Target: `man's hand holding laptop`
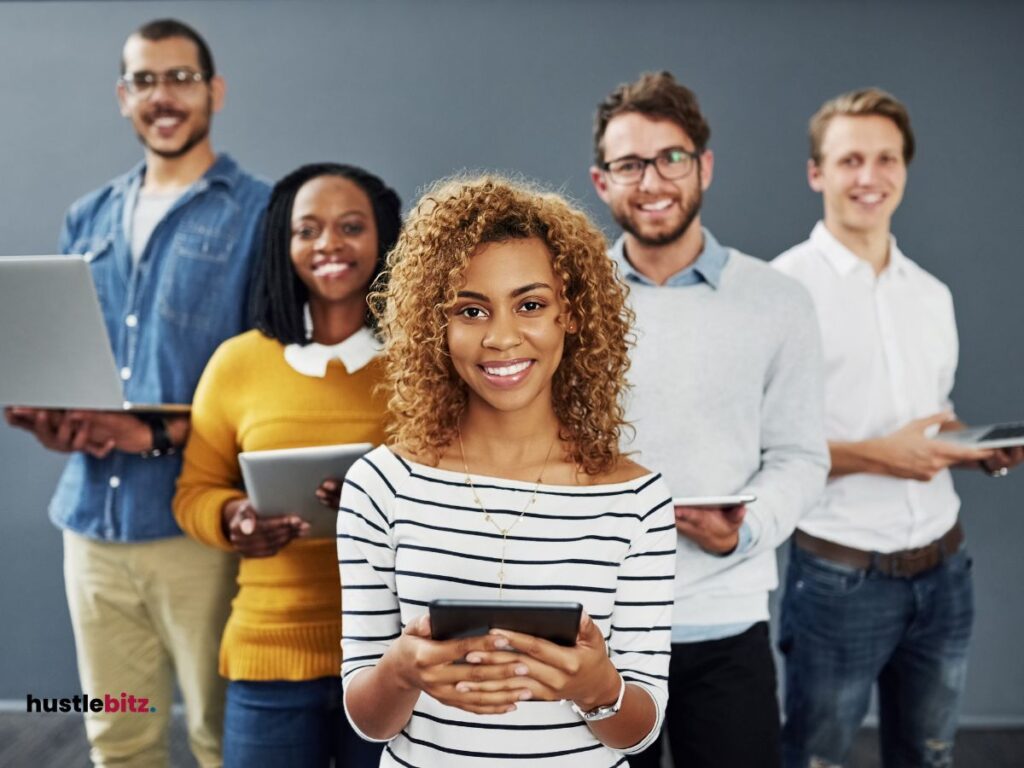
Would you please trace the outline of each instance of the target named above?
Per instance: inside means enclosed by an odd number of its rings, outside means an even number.
[[[134,453],[144,453],[154,448],[154,438],[152,428],[148,423],[131,414],[108,411],[52,409],[22,407],[5,407],[4,412],[7,424],[31,432],[41,444],[48,449],[63,452],[83,451],[97,458],[103,458],[113,450]],[[173,447],[183,445],[188,432],[189,420],[187,416],[164,418],[168,436]]]

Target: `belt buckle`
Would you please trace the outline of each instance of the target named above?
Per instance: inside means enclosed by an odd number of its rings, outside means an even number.
[[[893,571],[892,576],[900,578],[906,578],[911,577],[927,569],[914,566],[925,559],[932,554],[933,545],[929,544],[900,553],[899,556],[893,559]]]

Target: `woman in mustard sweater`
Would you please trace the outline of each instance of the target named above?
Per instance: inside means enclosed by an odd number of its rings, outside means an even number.
[[[268,207],[252,297],[256,329],[226,341],[213,355],[196,390],[189,439],[174,504],[175,519],[188,534],[208,545],[241,553],[238,588],[220,650],[220,673],[229,680],[224,729],[224,766],[281,767],[377,766],[381,746],[364,743],[351,730],[341,708],[340,664],[341,598],[334,538],[308,538],[308,524],[294,515],[258,518],[240,485],[239,451],[359,442],[382,443],[384,404],[372,394],[383,373],[365,295],[399,234],[401,200],[377,177],[357,167],[319,163],[298,168],[275,185]]]

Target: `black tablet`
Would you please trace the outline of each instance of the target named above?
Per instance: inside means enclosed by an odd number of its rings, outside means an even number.
[[[484,635],[492,628],[505,629],[542,638],[563,646],[575,646],[582,610],[581,604],[572,602],[461,600],[449,599],[439,599],[429,602],[429,612],[433,639],[444,640]]]

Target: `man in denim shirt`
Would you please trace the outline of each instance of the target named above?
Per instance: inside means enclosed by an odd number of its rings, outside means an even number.
[[[83,691],[96,698],[110,697],[103,711],[85,714],[94,765],[168,765],[167,736],[175,671],[187,708],[190,746],[201,767],[219,765],[224,686],[217,673],[216,655],[233,588],[235,557],[203,546],[182,535],[170,511],[181,460],[177,454],[188,433],[188,418],[139,418],[129,414],[11,408],[6,413],[9,423],[31,430],[45,447],[72,453],[50,505],[50,518],[64,530],[66,588]],[[221,341],[246,329],[246,293],[259,222],[270,187],[242,171],[228,155],[215,155],[208,136],[212,114],[220,109],[225,92],[205,42],[193,29],[172,19],[146,23],[125,43],[117,91],[122,114],[130,119],[146,152],[144,163],[73,204],[65,218],[60,245],[63,253],[83,254],[90,265],[128,401],[187,404],[207,360]]]

